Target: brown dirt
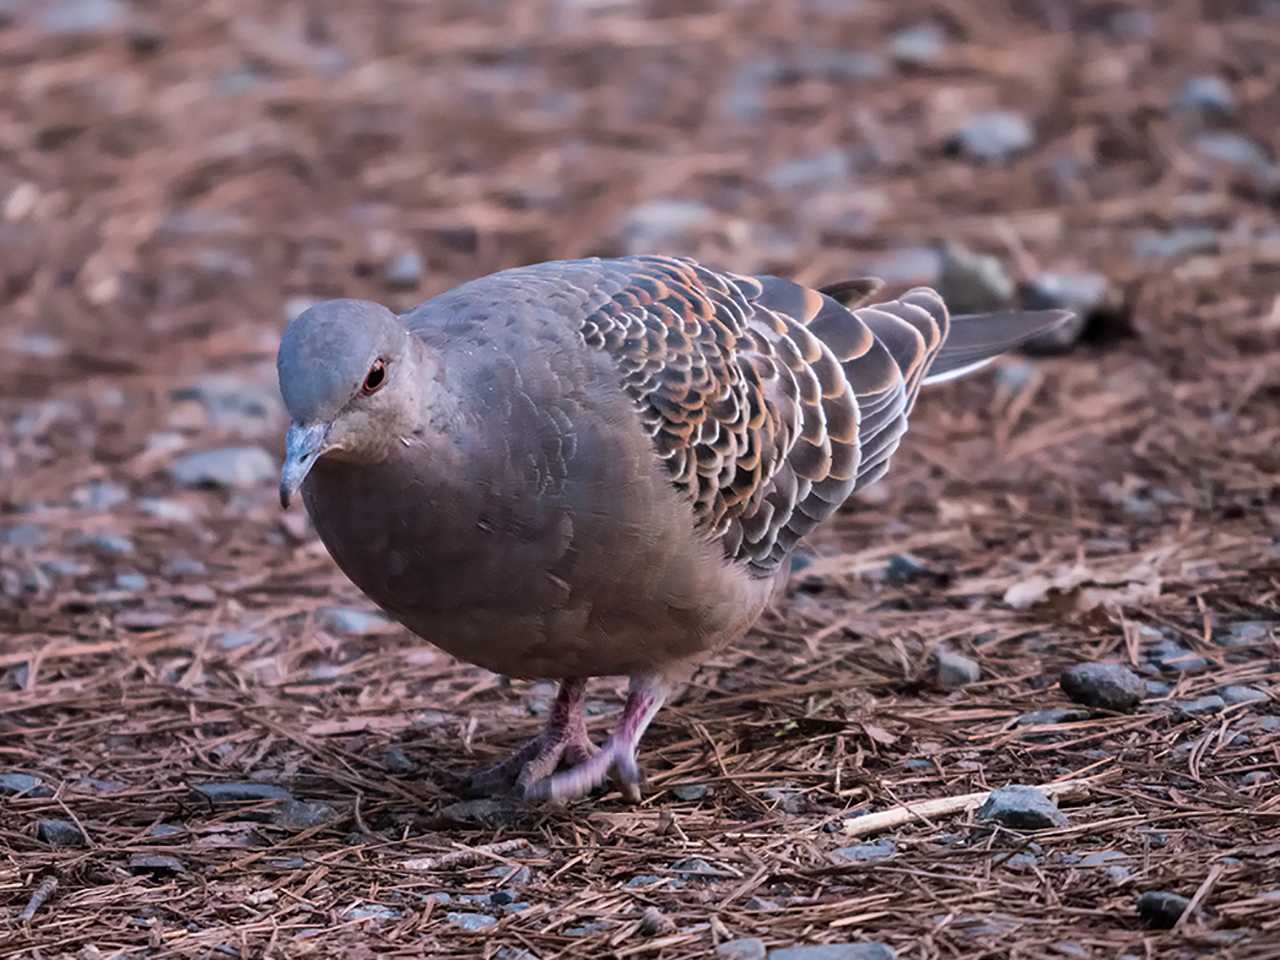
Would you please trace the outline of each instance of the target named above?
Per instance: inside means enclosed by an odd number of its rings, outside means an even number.
[[[1275,3],[863,3],[285,2],[36,5],[109,11],[100,28],[57,34],[19,14],[0,38],[0,772],[33,774],[51,796],[0,797],[0,957],[435,956],[709,956],[715,942],[756,935],[771,946],[878,939],[905,957],[1280,956],[1280,639],[1280,319],[1275,182],[1254,168],[1210,166],[1188,146],[1202,123],[1170,107],[1188,76],[1221,71],[1240,102],[1235,119],[1202,121],[1277,149],[1280,24]],[[891,477],[821,533],[787,600],[742,644],[707,663],[686,695],[659,715],[642,754],[651,785],[638,809],[611,796],[564,811],[501,809],[485,824],[458,803],[459,776],[535,731],[549,691],[458,664],[394,627],[342,633],[323,610],[369,607],[335,570],[296,512],[281,517],[269,476],[230,491],[181,487],[166,468],[188,452],[250,443],[277,454],[281,426],[270,365],[288,297],[370,296],[404,307],[467,277],[521,262],[618,250],[644,239],[617,227],[629,209],[657,198],[693,199],[710,207],[662,250],[824,282],[883,266],[892,252],[943,237],[998,254],[1019,277],[1062,267],[1105,271],[1129,321],[1102,324],[1074,351],[929,392]],[[889,860],[836,864],[845,819],[912,801],[1075,776],[1093,778],[1089,795],[1064,804],[1068,826],[1034,833],[982,826],[969,814],[896,828]],[[1186,649],[1138,711],[1015,728],[1021,713],[1064,704],[1057,671],[1080,660],[1115,659],[1147,670],[1161,643]],[[1036,124],[1036,146],[1006,163],[982,165],[944,150],[947,133],[974,109],[1019,110]],[[850,50],[883,56],[892,30],[933,18],[950,36],[938,62],[869,78]],[[268,800],[211,804],[192,785],[243,780],[278,783],[332,816],[309,828]],[[1146,890],[1171,890],[1197,902],[1173,932],[1146,927],[1134,902]],[[980,663],[981,680],[951,693],[931,684],[930,653],[945,645]],[[1233,682],[1261,688],[1267,700],[1188,714],[1176,707]],[[778,166],[834,147],[855,163],[816,178]],[[1189,227],[1203,230],[1181,256],[1139,257],[1134,247]],[[85,844],[56,850],[36,835],[42,818],[73,821]],[[420,250],[426,271],[390,290],[384,266],[405,250]],[[491,843],[474,861],[405,864]],[[483,934],[462,929],[457,913],[495,917]],[[519,911],[490,900],[513,877]],[[702,858],[714,875],[689,877],[684,858]]]

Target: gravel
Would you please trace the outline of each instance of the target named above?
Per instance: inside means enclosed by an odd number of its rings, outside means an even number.
[[[1035,133],[1030,121],[1021,113],[1008,110],[993,110],[975,113],[946,141],[946,150],[981,163],[997,164],[1006,162],[1035,145]]]
[[[969,658],[950,650],[940,649],[934,653],[934,680],[941,689],[952,690],[962,688],[978,681],[981,677],[981,669],[978,663]]]
[[[1141,700],[1144,692],[1142,681],[1133,671],[1120,664],[1095,662],[1076,665],[1063,672],[1060,678],[1060,685],[1065,694],[1073,700],[1088,706],[1119,712],[1132,711]]]
[[[292,800],[292,794],[286,789],[275,784],[247,781],[229,781],[194,784],[191,789],[201,798],[212,803],[225,802],[240,802],[268,800],[282,802]]]
[[[225,489],[247,489],[278,478],[278,466],[274,458],[259,446],[232,446],[183,454],[171,462],[168,468],[169,477],[180,485],[188,487],[209,487]]]
[[[863,942],[861,943],[840,943],[806,946],[793,946],[770,950],[767,955],[768,960],[894,960],[896,953],[885,944],[877,942]]]
[[[37,838],[55,848],[68,848],[82,846],[85,842],[85,838],[79,826],[72,821],[63,819],[48,818],[39,820],[37,824]]]
[[[766,960],[766,949],[763,941],[758,938],[750,937],[732,940],[721,944],[716,948],[714,956],[719,960]]]
[[[1185,716],[1194,716],[1220,712],[1226,705],[1224,698],[1216,694],[1211,694],[1196,698],[1174,702],[1174,708],[1179,714]]]
[[[1035,787],[1016,785],[1009,785],[995,789],[975,814],[979,821],[992,821],[1013,829],[1032,830],[1066,826],[1067,818],[1047,795]]]
[[[861,863],[872,862],[890,859],[897,853],[896,843],[891,839],[886,838],[878,841],[861,843],[837,849],[832,852],[832,858],[839,863]]]
[[[1244,685],[1230,685],[1221,689],[1220,695],[1226,705],[1233,705],[1266,702],[1270,700],[1268,693],[1256,687]]]

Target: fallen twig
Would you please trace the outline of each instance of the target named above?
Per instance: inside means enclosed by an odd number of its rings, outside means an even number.
[[[27,904],[19,916],[20,922],[30,922],[40,908],[56,890],[57,884],[56,878],[52,876],[46,876],[34,890]]]
[[[843,827],[845,834],[851,836],[864,836],[895,828],[918,820],[925,821],[966,812],[980,806],[990,795],[992,791],[981,791],[953,797],[947,797],[905,804],[893,809],[845,820]],[[1066,799],[1081,799],[1087,796],[1092,780],[1070,780],[1040,785],[1039,789],[1048,795]]]
[[[406,870],[419,871],[430,871],[448,867],[469,866],[493,859],[501,859],[502,855],[527,846],[529,841],[523,837],[470,848],[464,848],[436,857],[430,857],[406,861],[400,865]]]

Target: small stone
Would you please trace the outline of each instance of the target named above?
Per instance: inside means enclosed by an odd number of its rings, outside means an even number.
[[[97,511],[105,511],[127,502],[131,496],[129,490],[121,484],[100,480],[87,483],[73,491],[70,498],[73,505],[79,508]]]
[[[1268,783],[1272,778],[1271,772],[1262,770],[1256,770],[1247,772],[1240,777],[1242,786],[1254,786]]]
[[[764,180],[775,190],[782,192],[808,190],[827,185],[839,185],[847,180],[851,172],[851,162],[846,152],[838,148],[831,148],[811,155],[797,158],[784,162],[765,173]]]
[[[1086,711],[1072,708],[1055,707],[1037,710],[1022,714],[1013,721],[1014,727],[1045,725],[1053,725],[1072,722],[1087,719],[1089,715]]]
[[[341,916],[347,920],[359,920],[370,919],[378,921],[386,921],[400,919],[403,915],[402,911],[380,904],[356,904],[342,911]]]
[[[1231,685],[1221,689],[1220,694],[1225,703],[1229,705],[1234,705],[1250,703],[1266,702],[1271,699],[1265,691],[1255,687],[1244,685]]]
[[[179,456],[168,466],[168,475],[178,484],[189,487],[209,487],[225,489],[245,489],[276,479],[278,470],[275,460],[260,446],[235,446],[194,452]]]
[[[79,827],[73,821],[62,819],[49,818],[38,820],[37,825],[37,835],[40,840],[56,848],[78,847],[84,844],[85,838]]]
[[[1209,162],[1235,168],[1255,175],[1261,185],[1274,186],[1277,171],[1267,151],[1255,141],[1237,133],[1226,131],[1211,131],[1199,135],[1193,139],[1191,147],[1200,157]]]
[[[1001,163],[1028,149],[1034,144],[1035,138],[1032,126],[1022,114],[1006,110],[991,110],[977,113],[970,117],[962,127],[953,133],[946,143],[946,147],[949,151],[982,163]]]
[[[180,579],[187,577],[196,577],[205,576],[208,572],[206,565],[192,557],[183,555],[179,555],[167,561],[162,571],[165,577]]]
[[[956,652],[944,648],[936,651],[934,655],[934,679],[938,686],[947,690],[958,689],[977,682],[981,676],[981,668],[975,661]]]
[[[946,243],[940,249],[940,274],[938,288],[952,310],[957,314],[991,312],[1006,308],[1013,299],[1016,287],[1002,263],[997,257],[976,253],[958,244]]]
[[[299,831],[323,825],[335,819],[337,813],[330,805],[317,801],[305,801],[290,799],[284,802],[276,812],[273,821],[276,825],[292,831]]]
[[[130,556],[137,551],[133,540],[127,536],[120,534],[104,532],[90,534],[83,534],[73,539],[73,545],[80,547],[85,547],[101,554],[116,557]]]
[[[898,852],[894,840],[886,838],[878,841],[861,843],[833,850],[832,857],[836,862],[851,863],[862,863],[879,861],[892,858]]]
[[[384,272],[384,279],[388,286],[396,288],[414,288],[421,282],[426,269],[425,263],[420,253],[415,249],[409,249],[396,254],[387,265]]]
[[[1225,646],[1236,647],[1271,643],[1277,636],[1277,629],[1280,625],[1278,621],[1255,620],[1257,621],[1239,621],[1231,624],[1220,630],[1215,630],[1213,636],[1215,641]]]
[[[439,812],[443,818],[462,823],[476,823],[487,826],[509,825],[517,821],[521,815],[523,809],[511,800],[492,798],[480,798],[453,803],[445,807]]]
[[[764,943],[761,939],[753,937],[737,939],[720,944],[716,949],[714,955],[717,960],[766,960],[766,949]]]
[[[1003,861],[1001,865],[1010,870],[1021,873],[1032,872],[1039,864],[1039,860],[1035,854],[1027,852],[1020,852],[1010,856]]]
[[[716,213],[709,206],[693,200],[671,199],[658,199],[632,209],[623,220],[618,231],[618,239],[625,253],[638,254],[654,253],[664,249],[671,249],[681,253],[688,253],[692,251],[700,234],[706,231],[715,223]]]
[[[1237,101],[1234,93],[1229,85],[1220,75],[1208,74],[1189,78],[1180,91],[1175,101],[1175,108],[1185,112],[1192,112],[1223,117],[1235,114],[1237,107]]]
[[[446,919],[452,924],[470,932],[477,932],[491,928],[497,924],[497,919],[486,914],[470,912],[447,912]]]
[[[411,759],[400,746],[393,744],[384,751],[382,758],[384,767],[390,772],[401,775],[409,775],[415,773],[418,769],[418,764]]]
[[[0,543],[7,547],[18,549],[26,549],[40,547],[46,542],[47,538],[45,528],[32,523],[20,523],[0,531]]]
[[[87,36],[122,29],[129,23],[130,12],[121,0],[57,0],[44,6],[37,19],[37,27],[48,34],[67,36]]]
[[[282,416],[282,403],[275,389],[258,379],[230,373],[217,373],[204,376],[193,382],[173,390],[170,395],[173,402],[198,404],[213,425],[247,434],[256,433],[273,419]]]
[[[375,611],[355,608],[328,608],[318,612],[317,619],[322,627],[332,633],[350,636],[362,636],[386,633],[395,629],[395,625],[384,615]]]
[[[237,629],[222,632],[215,635],[213,641],[218,648],[225,651],[231,651],[257,643],[262,639],[262,635],[252,630]]]
[[[1074,701],[1093,707],[1121,712],[1131,711],[1140,701],[1144,692],[1142,682],[1136,674],[1121,664],[1107,663],[1085,663],[1074,666],[1063,672],[1060,678],[1060,684],[1064,693]]]
[[[36,797],[47,797],[52,795],[53,791],[43,785],[39,778],[31,775],[20,773],[2,773],[0,777],[0,795]]]
[[[185,866],[181,860],[174,856],[162,854],[135,854],[129,857],[128,866],[130,871],[137,874],[148,873],[176,873],[185,871]]]
[[[183,835],[187,832],[184,828],[178,825],[161,822],[154,824],[146,830],[144,836],[156,839],[163,839]]]
[[[994,821],[1006,827],[1025,830],[1031,830],[1066,826],[1067,819],[1050,798],[1037,788],[1019,785],[1009,785],[995,789],[978,810],[976,816],[979,821]]]
[[[121,590],[133,592],[139,592],[147,589],[148,585],[148,581],[146,577],[135,571],[125,571],[117,574],[114,579],[116,587]]]
[[[709,788],[703,784],[680,784],[672,787],[672,792],[677,799],[684,801],[697,801],[705,798],[709,792]]]
[[[681,859],[671,864],[670,869],[674,872],[685,875],[687,879],[707,882],[713,882],[733,875],[699,857],[690,857]]]
[[[928,566],[918,558],[910,554],[894,554],[888,559],[884,573],[885,579],[888,583],[899,585],[913,581],[928,573]]]
[[[885,944],[877,942],[863,942],[861,943],[840,943],[805,946],[794,946],[770,950],[767,955],[768,960],[895,960],[896,953]]]
[[[1143,680],[1147,697],[1164,697],[1171,693],[1174,688],[1174,685],[1164,681],[1149,679]]]
[[[228,782],[211,782],[192,785],[192,790],[201,798],[212,803],[227,802],[247,802],[269,800],[279,802],[293,800],[292,794],[286,789],[274,784],[246,781],[230,781]]]
[[[675,931],[675,923],[654,906],[648,906],[643,911],[640,919],[639,932],[646,936],[659,936]]]
[[[122,792],[127,789],[128,784],[123,781],[93,777],[79,777],[70,783],[71,788],[78,792],[89,793],[100,795],[110,795]]]
[[[1177,260],[1194,255],[1215,253],[1219,250],[1220,240],[1219,232],[1211,228],[1197,227],[1185,227],[1167,231],[1145,230],[1138,233],[1134,238],[1132,245],[1134,255],[1137,259],[1151,262]]]
[[[1225,706],[1225,699],[1215,693],[1197,698],[1175,702],[1174,706],[1176,711],[1183,716],[1195,716],[1210,713],[1220,712]]]
[[[925,67],[936,63],[944,56],[949,39],[947,32],[942,26],[934,22],[924,22],[894,32],[889,39],[889,51],[894,60],[903,65],[915,67]]]
[[[1071,958],[1074,960],[1089,960],[1091,953],[1080,944],[1074,941],[1060,941],[1051,945],[1051,949],[1058,955]]]
[[[1024,345],[1024,349],[1032,353],[1047,354],[1062,352],[1076,343],[1086,328],[1089,318],[1102,312],[1109,306],[1110,286],[1108,278],[1099,273],[1043,273],[1031,279],[1020,288],[1023,307],[1033,310],[1064,309],[1072,312],[1073,317],[1060,327],[1036,338]]]
[[[1167,891],[1147,891],[1137,898],[1137,909],[1140,916],[1149,926],[1160,929],[1168,929],[1173,927],[1189,905],[1189,898]]]

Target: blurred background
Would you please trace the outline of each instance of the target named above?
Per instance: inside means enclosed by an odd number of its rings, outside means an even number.
[[[35,872],[81,854],[56,854],[57,827],[36,830],[41,816],[62,820],[63,840],[97,838],[92,861],[63,876],[82,941],[263,946],[259,917],[229,918],[203,901],[176,919],[158,876],[183,887],[197,863],[233,880],[240,898],[268,882],[237,858],[280,839],[235,833],[229,815],[181,812],[192,781],[233,778],[287,785],[330,814],[357,803],[354,841],[342,830],[309,834],[309,855],[375,862],[454,841],[466,811],[450,780],[538,723],[505,681],[457,664],[391,626],[335,572],[298,509],[281,515],[274,498],[283,420],[273,354],[286,321],[319,298],[366,297],[404,309],[467,278],[542,259],[641,252],[691,255],[733,271],[788,273],[806,284],[880,275],[892,293],[919,282],[939,286],[957,310],[1067,306],[1082,322],[992,373],[928,392],[890,477],[813,539],[814,559],[787,604],[743,646],[715,659],[681,708],[661,715],[645,751],[660,805],[683,802],[684,852],[709,857],[735,877],[722,893],[772,863],[783,874],[826,862],[830,817],[1013,778],[1058,776],[1137,748],[1129,727],[1080,727],[1080,743],[1008,732],[1009,719],[1042,706],[1060,666],[1090,657],[1127,660],[1165,703],[1194,703],[1234,677],[1257,685],[1274,715],[1275,621],[1280,620],[1280,4],[1274,0],[0,0],[0,761],[33,781],[64,786],[79,827],[49,800],[33,799],[0,841],[9,862]],[[938,924],[939,904],[966,892],[974,859],[946,860],[933,839],[903,842],[903,856],[920,854],[929,895],[910,885],[896,895],[920,908],[865,922],[904,951],[965,950],[1077,923],[1082,937],[1131,937],[1134,877],[1191,894],[1241,826],[1230,818],[1264,805],[1279,720],[1235,712],[1252,744],[1199,746],[1201,717],[1223,705],[1143,713],[1142,747],[1124,782],[1167,764],[1194,773],[1174,798],[1198,798],[1227,820],[1171,825],[1159,861],[1116,883],[1097,868],[1035,897],[986,868],[1001,909],[1022,913],[1014,926]],[[536,870],[575,923],[604,923],[578,886],[624,883],[637,870],[679,876],[643,850],[651,821],[608,820],[629,851],[560,870],[582,839],[564,823],[547,827]],[[785,939],[785,931],[823,929],[867,879],[846,875],[829,889],[775,880],[745,888],[727,925]],[[420,890],[389,900],[354,866],[304,893],[330,919],[363,902],[361,921],[396,923]],[[714,852],[716,824],[783,816],[797,840]],[[572,933],[511,920],[527,944],[565,950],[573,936],[615,945],[632,919]],[[1279,882],[1273,864],[1239,858],[1214,876],[1245,901]],[[1166,789],[1108,795],[1092,819],[1139,818],[1171,802]],[[735,787],[674,796],[663,786],[709,769],[705,744],[736,774]],[[135,864],[162,815],[180,824],[174,863]],[[679,918],[703,902],[673,885],[652,902]],[[697,955],[718,932],[697,927],[662,956]],[[1137,857],[1145,826],[1097,839]],[[1126,919],[1053,915],[1064,901]],[[1219,925],[1249,929],[1253,914],[1224,908]],[[791,686],[742,714],[749,692]],[[466,936],[466,923],[440,920],[433,936]],[[758,892],[782,913],[749,913]],[[873,733],[838,718],[877,715]],[[121,920],[141,902],[150,928]]]

